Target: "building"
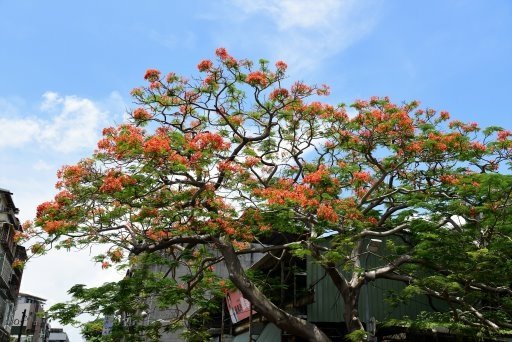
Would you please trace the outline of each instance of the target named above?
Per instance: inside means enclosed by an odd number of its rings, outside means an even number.
[[[50,331],[49,338],[48,342],[69,342],[69,340],[68,336],[66,332],[64,332],[62,328],[51,328]]]
[[[310,258],[299,258],[287,253],[280,255],[273,255],[269,252],[249,267],[253,271],[259,271],[266,274],[268,281],[278,285],[275,293],[270,294],[275,304],[296,316],[315,324],[333,341],[346,341],[345,335],[347,334],[343,315],[344,303],[335,285],[322,266]],[[445,338],[454,338],[439,329],[435,334],[424,330],[421,335],[415,336],[419,332],[406,331],[400,327],[388,325],[375,328],[376,324],[392,319],[400,319],[404,317],[416,318],[422,312],[444,311],[448,309],[447,305],[440,300],[422,295],[415,296],[406,303],[391,303],[388,299],[389,294],[398,294],[405,286],[402,282],[385,279],[377,279],[361,287],[358,304],[358,311],[365,327],[381,340],[387,336],[402,335],[407,341],[435,339],[441,341]],[[299,342],[306,340],[298,336],[293,336],[282,330],[251,309],[250,304],[239,291],[232,291],[226,294],[224,310],[221,314],[223,318],[212,325],[212,341],[225,341],[242,342],[251,341],[266,342],[289,341]],[[371,253],[361,259],[363,268],[372,269],[379,266],[380,258]],[[386,255],[384,244],[380,252]],[[339,271],[344,272],[341,266]]]
[[[21,233],[22,228],[17,215],[19,211],[14,204],[11,192],[0,188],[0,286],[0,342],[9,341],[15,308],[22,277],[22,267],[13,267],[13,264],[20,266],[20,262],[25,261],[27,259],[25,248],[16,244],[15,239],[16,234]]]
[[[46,299],[31,295],[22,293],[20,293],[18,299],[13,324],[11,330],[11,336],[16,337],[21,336],[20,341],[47,342],[49,337],[50,327],[48,323],[48,319],[43,316]]]
[[[151,295],[145,297],[145,308],[133,313],[123,312],[119,313],[118,317],[110,316],[104,318],[103,335],[108,335],[112,334],[112,328],[116,320],[122,326],[122,330],[129,331],[133,330],[137,324],[150,325],[155,322],[159,322],[162,327],[159,332],[161,342],[180,342],[184,340],[182,335],[183,331],[182,329],[168,331],[165,327],[170,326],[172,321],[181,313],[188,312],[187,316],[191,317],[199,313],[198,308],[193,305],[189,308],[187,303],[182,302],[170,307],[162,308],[158,303],[157,296]],[[145,272],[162,275],[166,277],[175,277],[175,279],[192,276],[191,269],[182,265],[174,268],[164,264],[160,265],[154,264],[147,269],[142,267],[134,267],[127,272],[126,280],[133,277],[140,276]],[[246,269],[250,267],[253,263],[264,255],[261,253],[248,253],[239,256],[240,264]],[[228,272],[223,261],[214,266],[214,273],[221,278],[228,278]],[[171,253],[168,255],[161,251],[161,257],[172,259]],[[223,305],[220,298],[216,298],[219,302],[219,307]],[[216,326],[216,330],[220,329],[221,323],[217,328]],[[136,319],[131,319],[133,314]],[[216,320],[220,320],[220,315]],[[212,296],[212,300],[216,299]],[[218,314],[215,311],[214,315]]]

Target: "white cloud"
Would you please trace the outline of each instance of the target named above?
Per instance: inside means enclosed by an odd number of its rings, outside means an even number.
[[[102,127],[115,124],[115,120],[121,120],[126,107],[120,95],[116,93],[111,94],[105,99],[97,101],[76,96],[64,96],[49,91],[43,95],[41,102],[31,106],[18,99],[0,99],[0,126],[2,130],[0,142],[0,161],[2,165],[0,176],[0,187],[8,189],[13,192],[14,203],[20,210],[19,217],[21,221],[34,219],[37,205],[52,198],[56,191],[54,187],[57,169],[64,164],[73,164],[82,157],[89,154],[96,143]],[[76,283],[82,283],[94,286],[123,277],[113,269],[105,271],[91,261],[92,255],[90,251],[68,252],[64,250],[53,250],[43,257],[30,260],[24,272],[20,290],[48,299],[46,308],[56,303],[69,300],[68,289]],[[68,326],[64,329],[69,333],[72,341],[82,341],[78,329]],[[57,322],[50,322],[53,327],[61,325]],[[24,116],[20,113],[31,113]]]
[[[107,117],[107,113],[91,100],[74,96],[68,96],[62,97],[54,93],[47,93],[43,96],[45,100],[42,107],[47,108],[48,112],[54,114],[51,120],[46,122],[42,122],[40,131],[36,139],[40,142],[48,145],[61,152],[70,152],[91,147],[97,142],[99,135],[99,130],[103,127]]]
[[[326,27],[329,26],[328,20],[334,18],[339,11],[341,7],[348,8],[353,5],[354,1],[325,0],[316,1],[288,0],[273,1],[261,0],[248,1],[244,0],[235,0],[235,3],[240,6],[243,11],[247,13],[262,12],[267,12],[268,15],[272,16],[277,25],[280,30],[292,29],[297,27],[306,28]]]
[[[375,24],[379,1],[372,1],[371,5],[368,1],[356,0],[231,0],[242,14],[235,20],[240,20],[245,24],[259,20],[263,17],[270,19],[271,25],[262,31],[251,33],[251,44],[259,44],[268,47],[268,51],[274,51],[274,58],[280,58],[286,60],[294,71],[298,71],[315,69],[326,59],[340,52],[370,32]],[[249,34],[244,31],[244,35]]]
[[[114,91],[105,101],[99,102],[89,99],[72,95],[63,96],[54,92],[47,92],[42,95],[43,100],[38,107],[39,111],[36,116],[20,115],[19,104],[11,103],[4,99],[0,99],[0,127],[2,127],[2,138],[0,142],[0,149],[12,147],[16,148],[36,143],[41,146],[60,152],[69,153],[82,150],[91,149],[96,145],[102,127],[112,124],[113,119],[117,117],[121,118],[126,108],[120,95]]]
[[[31,119],[26,119],[6,118],[0,117],[0,125],[2,132],[2,136],[0,140],[0,149],[10,147],[19,147],[33,140],[36,135],[40,133],[40,128],[39,123]]]

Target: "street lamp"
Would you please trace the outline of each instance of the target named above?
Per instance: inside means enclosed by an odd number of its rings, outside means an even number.
[[[364,268],[365,268],[365,277],[364,282],[366,294],[366,301],[365,299],[366,308],[365,313],[366,329],[368,337],[368,341],[375,341],[374,335],[375,333],[375,321],[370,319],[369,291],[368,278],[367,280],[366,273],[368,270],[368,259],[370,254],[374,254],[378,252],[379,248],[383,241],[379,239],[370,239],[370,240],[366,247],[366,252]]]

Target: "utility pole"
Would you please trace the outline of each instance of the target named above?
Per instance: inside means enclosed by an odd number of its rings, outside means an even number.
[[[26,315],[26,309],[24,309],[23,313],[22,311],[22,316],[20,326],[20,330],[19,330],[17,342],[20,342],[21,340],[22,330],[24,323]]]

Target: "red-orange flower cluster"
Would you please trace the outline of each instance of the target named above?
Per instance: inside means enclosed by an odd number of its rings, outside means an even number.
[[[445,184],[451,185],[455,185],[459,183],[459,180],[457,176],[453,175],[441,175],[440,177],[440,181]]]
[[[99,190],[106,193],[120,191],[127,185],[133,185],[137,182],[135,179],[128,175],[121,174],[120,172],[114,170],[110,170],[104,178],[103,183],[100,187]]]
[[[143,78],[149,81],[152,82],[158,81],[160,77],[160,71],[156,69],[148,69],[145,74]]]
[[[83,178],[87,173],[83,166],[79,165],[73,165],[71,166],[64,166],[57,172],[57,176],[59,180],[56,185],[57,188],[61,188],[64,186],[69,187],[78,184]]]
[[[103,130],[103,134],[104,138],[98,142],[98,148],[100,152],[105,153],[112,154],[119,159],[127,155],[132,154],[141,149],[144,138],[144,130],[133,125],[122,125],[117,128],[110,127]]]
[[[503,131],[499,131],[498,134],[497,140],[500,142],[504,142],[505,141],[512,135],[510,131],[508,130],[501,130]]]
[[[213,65],[212,61],[208,60],[202,60],[197,66],[198,70],[201,72],[207,71],[211,69],[213,66]]]
[[[195,149],[200,149],[200,150],[209,148],[215,150],[227,150],[230,146],[229,142],[224,141],[223,137],[216,133],[208,132],[201,132],[194,137],[191,142],[191,146]]]
[[[310,94],[312,90],[312,88],[302,82],[297,82],[292,85],[291,90],[292,94],[299,96],[306,96]]]
[[[275,63],[275,65],[278,71],[283,72],[288,68],[286,67],[288,67],[286,63],[280,60]]]
[[[321,204],[320,204],[317,210],[317,216],[319,219],[327,221],[333,223],[337,223],[339,219],[339,217],[332,207],[323,203]]]
[[[230,55],[228,53],[226,49],[221,47],[221,48],[216,49],[216,55],[223,61],[225,65],[229,67],[233,67],[237,65],[237,61]]]
[[[363,171],[359,171],[361,172],[355,172],[353,173],[353,177],[354,181],[366,183],[368,183],[370,182],[372,177],[371,176],[369,172]]]
[[[133,114],[133,118],[136,120],[148,120],[152,118],[152,116],[148,111],[143,108],[138,108],[134,110]]]
[[[161,135],[155,135],[153,136],[152,136],[144,142],[143,147],[144,153],[149,154],[159,154],[167,152],[170,152],[171,148],[170,147],[170,142],[168,138],[168,137]]]
[[[272,91],[269,96],[269,99],[273,101],[277,100],[281,100],[286,99],[289,95],[289,93],[287,89],[281,88],[277,88]]]
[[[38,205],[36,211],[36,218],[40,218],[44,215],[49,211],[56,211],[59,209],[59,205],[55,202],[51,202],[47,201],[48,202],[44,202]]]
[[[268,85],[268,80],[266,74],[261,71],[256,71],[249,73],[246,77],[246,82],[252,85],[258,85],[262,87],[264,87]]]
[[[66,222],[62,220],[58,220],[54,221],[46,221],[48,222],[44,223],[43,228],[48,234],[51,234],[56,232],[62,229],[66,226]]]
[[[321,165],[316,171],[308,174],[304,176],[303,182],[306,183],[313,184],[317,184],[321,182],[322,180],[327,178],[329,174],[328,170],[326,169],[324,165]]]

